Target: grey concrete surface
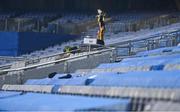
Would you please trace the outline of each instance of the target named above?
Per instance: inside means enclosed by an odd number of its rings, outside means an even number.
[[[18,91],[33,92],[48,93],[51,93],[53,88],[53,86],[49,85],[3,85],[2,88],[2,90],[9,91]]]
[[[175,101],[179,101],[180,99],[180,90],[178,89],[169,89],[149,88],[145,88],[127,87],[101,87],[83,86],[61,86],[63,87],[59,88],[58,93],[69,94],[87,95],[90,96],[100,96],[117,97],[125,97],[144,98],[161,99]]]
[[[6,77],[1,81],[0,86],[1,86],[4,84],[22,84],[28,80],[29,79],[41,79],[46,77],[51,73],[55,72],[60,73],[72,73],[79,69],[92,69],[98,66],[99,64],[104,63],[108,63],[112,61],[111,56],[112,58],[112,53],[110,52],[107,52],[103,53],[93,55],[87,56],[86,56],[79,58],[73,59],[66,61],[58,63],[51,64],[43,66],[41,66],[29,69],[21,70],[19,73],[18,71],[10,72],[9,73],[5,75],[1,75],[0,78],[2,77]],[[21,64],[21,67],[25,66],[23,65],[25,64]],[[43,61],[45,61],[44,59]],[[17,67],[16,65],[15,67]]]
[[[175,70],[180,70],[180,64],[167,64],[166,66],[165,64],[164,70],[170,71]]]
[[[160,111],[161,112],[166,112],[164,111],[168,112],[166,111],[171,112],[179,112],[180,110],[180,105],[179,107],[180,103],[179,102],[165,101],[152,101],[146,105],[144,111],[149,112],[156,112]]]
[[[111,62],[110,57],[111,57],[111,53],[104,53],[102,54],[92,55],[85,57],[77,59],[71,60],[70,59],[67,63],[67,68],[68,66],[67,72],[72,72],[70,73],[74,72],[79,69],[91,69],[97,67],[99,64],[104,63],[109,63]]]

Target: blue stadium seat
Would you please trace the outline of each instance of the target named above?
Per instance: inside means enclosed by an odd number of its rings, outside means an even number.
[[[33,80],[29,80],[24,84],[37,85],[61,85],[59,86],[66,85],[81,85],[100,86],[114,86],[119,87],[117,86],[124,87],[140,87],[159,88],[180,88],[180,84],[178,80],[180,79],[180,71],[168,71],[170,72],[164,71],[152,71],[150,72],[141,72],[123,73],[124,74],[118,73],[108,73],[94,74],[85,76],[77,77],[78,76],[68,79],[47,79]]]
[[[4,97],[0,97],[0,110],[3,111],[84,111],[92,111],[99,111],[97,110],[106,111],[110,110],[119,111],[124,111],[128,110],[129,104],[130,104],[130,100],[128,99],[119,99],[99,98],[94,98],[82,96],[78,96],[62,95],[45,94],[31,93],[26,93],[15,96],[13,96],[11,95],[16,93],[12,92],[1,92],[0,90],[0,93],[4,94]],[[119,105],[119,108],[113,108],[113,106],[116,106]],[[12,96],[7,98],[6,96]]]
[[[149,51],[148,51],[137,53],[136,57],[137,56],[149,56],[158,55],[162,55],[164,53],[175,53],[180,51],[180,47],[167,47],[163,48],[157,49]]]
[[[158,66],[156,65],[160,66],[159,65],[165,66],[167,64],[175,64],[180,63],[180,54],[173,54],[171,55],[167,55],[148,57],[142,57],[132,58],[128,58],[123,60],[119,63],[103,64],[99,65],[97,68],[105,69],[106,68],[113,68],[124,67],[139,66]]]

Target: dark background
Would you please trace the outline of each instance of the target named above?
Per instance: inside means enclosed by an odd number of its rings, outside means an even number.
[[[94,11],[98,8],[100,8],[107,11],[137,11],[141,10],[146,11],[151,10],[149,11],[156,10],[162,10],[160,11],[169,10],[180,10],[180,0],[0,0],[0,10],[3,11]]]

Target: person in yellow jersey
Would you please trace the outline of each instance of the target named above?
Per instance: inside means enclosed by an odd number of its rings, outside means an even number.
[[[104,19],[105,21],[105,15],[102,10],[98,9],[97,11],[98,13],[97,18],[99,27],[98,36],[97,34],[97,39],[98,43],[104,45],[104,36],[105,28],[105,24]]]

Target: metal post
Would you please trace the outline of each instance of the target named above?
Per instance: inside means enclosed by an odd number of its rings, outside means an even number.
[[[129,57],[131,54],[131,50],[132,44],[131,46],[131,41],[129,41],[129,49],[128,47]]]
[[[111,53],[110,58],[110,62],[115,62],[117,59],[117,48],[116,48],[112,50]]]
[[[69,73],[68,65],[68,61],[65,61],[64,64],[64,73]]]
[[[56,33],[60,32],[59,31],[59,22],[57,22],[56,25]]]
[[[8,27],[8,19],[6,19],[5,22],[5,29],[3,30],[7,31]]]
[[[89,44],[89,54],[91,51],[91,44]]]
[[[155,44],[154,49],[160,48],[159,47],[159,40],[158,39],[153,41],[155,42],[154,46]]]
[[[23,75],[23,71],[20,72],[16,74],[18,75],[17,79],[18,77],[18,82],[19,84],[23,84],[23,80],[22,75]]]
[[[172,39],[172,45],[175,46],[177,45],[177,39],[176,41],[177,37],[178,36],[174,36]]]
[[[39,33],[40,31],[40,23],[39,19],[37,24],[38,30]]]
[[[150,49],[150,44],[149,40],[147,40],[146,47],[149,52]]]
[[[20,32],[20,19],[18,19],[18,32]]]

